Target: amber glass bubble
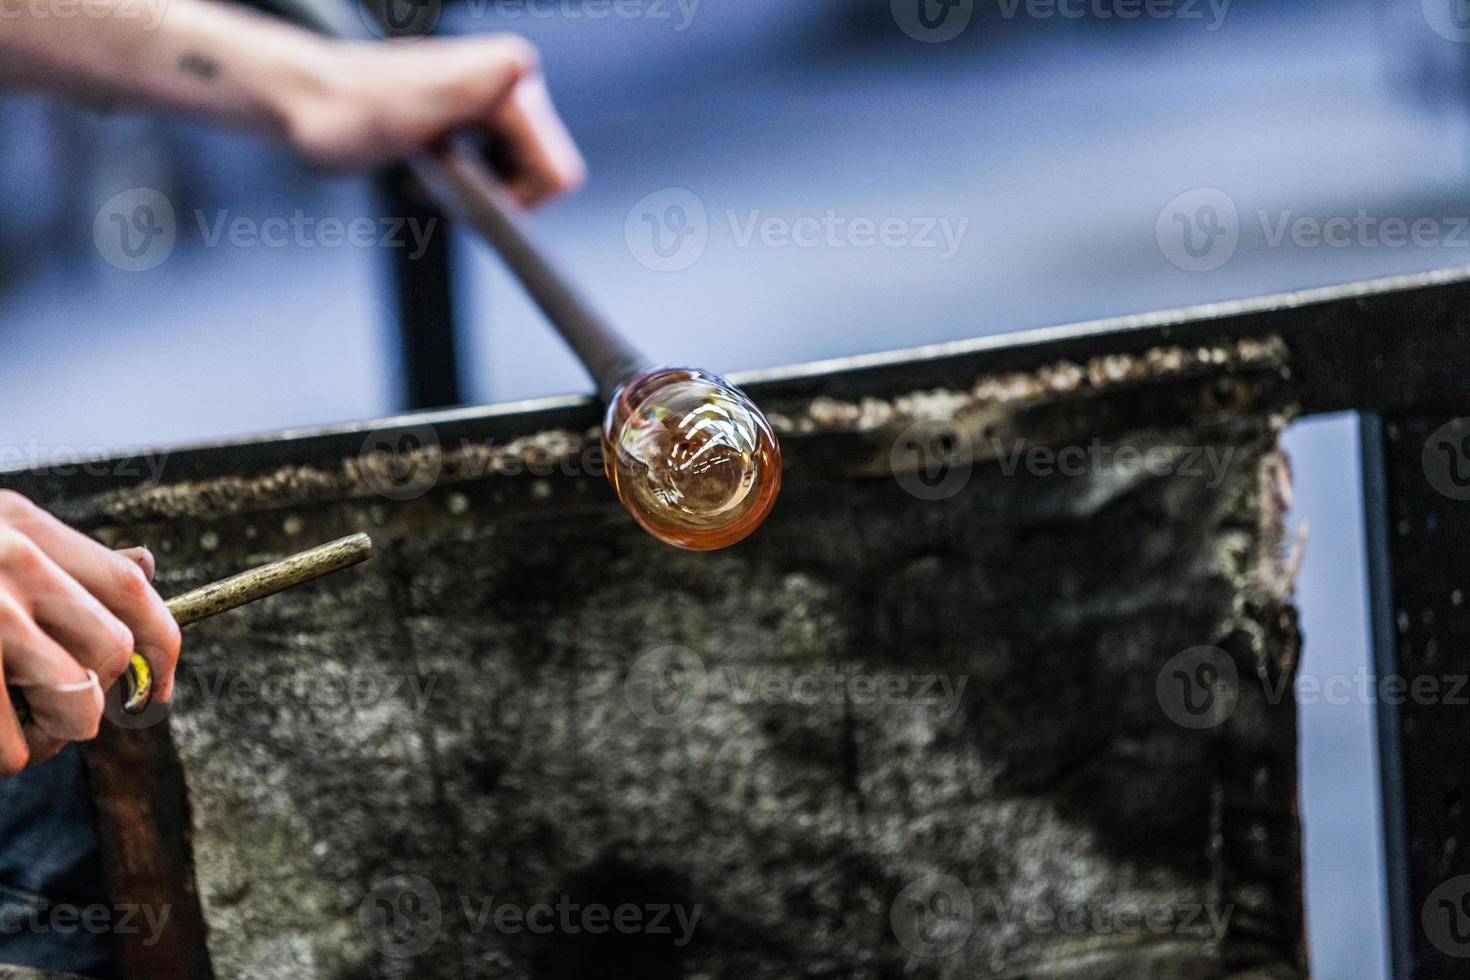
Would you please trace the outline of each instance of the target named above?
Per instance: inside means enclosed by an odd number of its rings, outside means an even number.
[[[618,389],[605,417],[603,433],[606,471],[620,500],[644,529],[664,542],[692,550],[713,550],[736,543],[757,528],[771,511],[781,485],[781,458],[777,441],[766,418],[742,392],[716,375],[687,368],[657,368],[637,375]]]

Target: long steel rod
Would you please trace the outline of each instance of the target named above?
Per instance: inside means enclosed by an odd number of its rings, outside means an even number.
[[[515,206],[484,163],[462,147],[446,143],[430,154],[420,154],[409,161],[410,167],[440,207],[479,233],[497,252],[590,374],[604,401],[610,400],[617,387],[637,372],[653,364],[597,313],[551,260],[530,238],[515,216]]]

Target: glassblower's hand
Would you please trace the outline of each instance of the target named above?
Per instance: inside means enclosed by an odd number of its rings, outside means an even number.
[[[402,158],[455,131],[477,132],[488,138],[509,190],[526,207],[579,187],[585,176],[585,164],[554,108],[533,47],[517,35],[498,35],[424,40],[413,43],[326,42],[315,85],[302,87],[284,103],[288,138],[304,157],[331,168],[360,168]]]
[[[120,680],[135,649],[146,656],[154,670],[157,700],[170,700],[180,647],[179,627],[151,583],[154,571],[153,556],[144,548],[113,551],[70,528],[19,494],[0,490],[0,775],[10,775],[51,758],[67,743],[94,738],[103,715],[104,693]],[[9,699],[9,686],[23,689],[33,717],[22,729]]]

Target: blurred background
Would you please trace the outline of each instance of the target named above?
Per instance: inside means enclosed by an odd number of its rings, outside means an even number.
[[[1323,5],[1214,0],[853,0],[795,4],[763,0],[469,0],[442,13],[440,31],[520,31],[539,43],[552,89],[592,168],[586,191],[536,217],[539,233],[644,349],[675,360],[736,371],[1470,263],[1470,137],[1465,98],[1470,6],[1459,0],[1351,0]],[[0,182],[0,466],[42,462],[47,456],[199,440],[378,416],[401,410],[403,389],[386,251],[308,232],[277,246],[215,233],[237,219],[321,222],[381,214],[372,183],[308,174],[280,147],[188,122],[86,112],[19,95],[0,100],[0,160],[13,179]],[[1318,703],[1302,706],[1308,908],[1314,970],[1325,978],[1386,976],[1373,705]],[[1355,677],[1368,669],[1356,421],[1342,417],[1297,425],[1288,436],[1299,488],[1293,521],[1312,526],[1299,588],[1307,639],[1304,674]],[[482,247],[456,241],[462,389],[472,403],[589,390],[582,372]],[[160,194],[174,211],[173,244],[139,264],[105,242],[110,202],[135,200]],[[862,221],[890,231],[875,242]]]

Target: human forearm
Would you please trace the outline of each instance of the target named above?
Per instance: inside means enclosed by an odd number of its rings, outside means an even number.
[[[288,136],[291,106],[324,86],[329,42],[250,12],[203,0],[78,0],[66,10],[60,8],[67,0],[0,0],[0,84],[46,90],[103,107],[154,107],[203,116],[256,131]]]
[[[534,49],[518,36],[497,35],[425,40],[411,44],[336,41],[210,0],[0,0],[0,86],[36,88],[98,105],[154,108],[206,117],[238,127],[283,137],[312,162],[331,167],[364,167],[402,157],[451,132],[467,128],[497,137],[507,153],[504,177],[522,203],[533,204],[577,186],[583,175],[583,162],[551,105]]]

